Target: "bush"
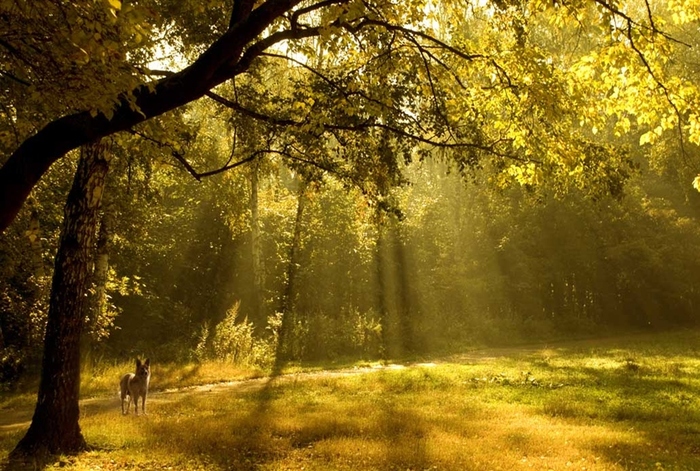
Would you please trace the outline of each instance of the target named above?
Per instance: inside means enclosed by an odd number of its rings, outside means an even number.
[[[279,325],[281,321],[278,315],[268,318],[268,329],[271,334],[268,338],[257,338],[254,334],[254,325],[245,318],[241,321],[238,320],[240,303],[238,301],[232,308],[228,310],[223,320],[212,329],[208,321],[202,325],[196,339],[197,343],[191,354],[194,359],[201,362],[210,359],[229,362],[243,366],[256,366],[264,368],[268,368],[273,364],[279,335]]]

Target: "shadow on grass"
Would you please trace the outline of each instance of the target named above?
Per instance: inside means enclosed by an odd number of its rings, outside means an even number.
[[[275,376],[269,379],[248,381],[235,386],[157,395],[149,417],[115,417],[118,411],[103,407],[95,407],[87,411],[92,422],[115,421],[117,427],[128,427],[130,420],[137,435],[136,442],[125,442],[122,446],[138,453],[142,450],[151,450],[173,466],[184,463],[195,463],[208,469],[247,470],[270,466],[289,468],[311,463],[327,468],[357,469],[354,463],[371,463],[370,469],[424,469],[428,467],[426,448],[427,424],[418,411],[394,402],[391,391],[380,388],[367,397],[356,397],[354,387],[336,379]]]
[[[570,378],[575,378],[574,382],[558,390],[547,392],[543,402],[542,413],[578,424],[598,423],[620,431],[632,431],[637,438],[634,442],[590,444],[592,451],[612,463],[617,463],[631,469],[663,469],[669,465],[675,469],[700,470],[700,384],[695,377],[696,373],[683,373],[680,368],[675,368],[676,374],[668,373],[674,370],[673,365],[646,365],[643,359],[638,363],[631,360],[620,360],[618,368],[608,368],[539,366],[563,382]]]

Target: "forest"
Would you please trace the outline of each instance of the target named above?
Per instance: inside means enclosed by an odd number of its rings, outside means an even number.
[[[480,348],[699,328],[700,320],[700,174],[699,2],[692,0],[466,0],[453,2],[364,0],[70,0],[0,0],[0,393],[12,395],[28,384],[39,391],[34,418],[12,454],[74,453],[88,448],[79,425],[81,370],[147,357],[157,365],[226,364],[270,374],[295,366],[407,361],[451,355]]]

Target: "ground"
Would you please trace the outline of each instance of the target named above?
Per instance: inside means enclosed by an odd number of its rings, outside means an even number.
[[[113,393],[93,395],[81,401],[83,431],[96,450],[73,457],[60,457],[48,468],[77,469],[307,469],[389,469],[508,470],[513,469],[562,470],[700,470],[700,332],[684,331],[536,345],[516,348],[479,350],[424,362],[376,364],[333,370],[315,371],[178,388],[159,388],[159,365],[154,365],[147,417],[121,416],[115,374]],[[0,419],[0,453],[7,453],[28,426],[32,411],[31,400],[19,398],[2,401]]]

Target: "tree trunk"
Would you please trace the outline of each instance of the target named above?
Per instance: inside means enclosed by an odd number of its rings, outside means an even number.
[[[94,247],[98,212],[108,167],[103,144],[98,142],[84,146],[74,181],[65,206],[62,233],[56,259],[50,299],[48,321],[46,329],[41,379],[36,407],[30,428],[12,453],[15,458],[24,455],[40,456],[46,454],[73,453],[87,447],[79,426],[80,340],[84,319],[88,311],[88,287],[90,276],[91,254]]]
[[[410,289],[410,269],[399,233],[398,221],[392,216],[377,215],[377,240],[375,253],[377,280],[377,304],[379,312],[381,328],[382,356],[386,358],[403,356],[414,352],[417,346],[414,318],[413,300]]]
[[[382,223],[383,216],[378,211],[376,224],[377,232],[377,236],[375,254],[375,263],[377,280],[376,303],[379,314],[379,319],[381,328],[380,335],[380,357],[385,360],[391,356],[390,327],[389,318],[390,314],[388,302],[389,294],[386,265],[385,250],[385,240],[383,222]]]
[[[282,314],[282,324],[280,329],[280,333],[277,356],[279,360],[285,360],[291,357],[295,352],[292,344],[290,344],[290,325],[293,309],[293,300],[295,293],[295,284],[297,273],[303,217],[306,204],[306,194],[307,183],[302,181],[299,188],[298,201],[292,243],[290,249],[289,260],[286,272],[286,280],[281,300],[279,312]]]
[[[253,288],[252,297],[252,306],[253,320],[256,326],[265,325],[265,317],[262,311],[263,267],[263,261],[260,238],[259,201],[258,197],[259,181],[259,160],[256,160],[251,167],[251,198],[250,202],[251,218],[251,247]]]
[[[41,241],[41,233],[40,222],[38,212],[35,208],[32,208],[30,217],[29,226],[26,234],[30,242],[31,254],[32,272],[38,283],[45,275],[45,272],[43,260],[43,249]]]
[[[108,281],[109,261],[109,252],[112,236],[112,215],[111,206],[103,199],[103,207],[102,216],[100,222],[95,255],[93,280],[95,293],[92,312],[89,315],[90,323],[89,331],[91,336],[90,342],[93,346],[99,338],[100,324],[101,319],[106,315],[108,309],[107,304],[106,286]]]
[[[413,306],[410,285],[411,280],[408,273],[413,273],[406,258],[406,251],[400,236],[399,222],[392,218],[390,229],[393,241],[394,251],[395,278],[398,286],[397,300],[397,310],[399,326],[399,333],[401,344],[402,354],[414,353],[417,346],[414,326],[416,313]]]

